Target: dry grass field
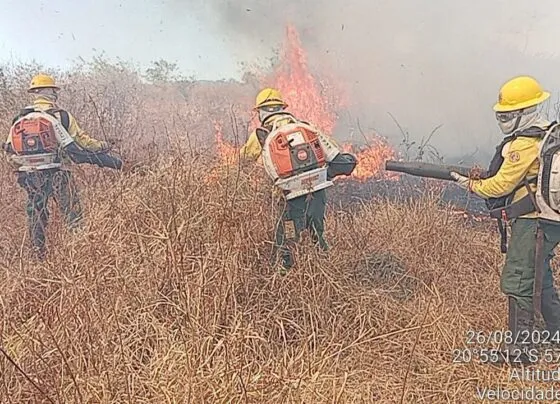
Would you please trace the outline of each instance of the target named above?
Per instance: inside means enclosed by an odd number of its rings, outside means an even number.
[[[529,389],[531,382],[509,381],[510,369],[495,369],[474,360],[455,364],[453,350],[467,348],[466,335],[469,330],[488,332],[506,327],[506,301],[499,291],[499,275],[503,259],[494,222],[474,222],[437,203],[437,193],[426,188],[425,197],[411,201],[365,200],[349,209],[343,204],[329,205],[327,219],[328,254],[320,256],[306,239],[297,250],[297,266],[283,278],[268,265],[276,210],[262,167],[223,158],[246,139],[255,86],[224,82],[147,85],[131,70],[99,62],[93,69],[56,73],[65,88],[59,103],[74,113],[83,127],[95,138],[119,140],[114,152],[145,167],[142,173],[122,173],[90,166],[73,167],[86,216],[86,226],[79,234],[68,233],[53,203],[48,231],[49,256],[46,262],[36,262],[28,254],[24,195],[5,163],[1,163],[0,206],[3,217],[0,234],[0,358],[0,403],[477,403],[476,388]],[[7,66],[0,74],[0,132],[6,134],[13,114],[28,101],[24,89],[34,71],[31,66]],[[226,151],[216,139],[216,124],[222,125]],[[328,195],[334,194],[346,179],[339,179]]]

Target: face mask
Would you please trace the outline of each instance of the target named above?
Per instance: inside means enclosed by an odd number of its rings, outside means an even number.
[[[526,129],[533,125],[537,121],[539,117],[535,107],[522,110],[507,112],[496,112],[496,118],[498,122],[498,125],[503,134],[507,135],[513,133],[514,131]]]
[[[518,118],[514,118],[514,119],[505,122],[501,121],[498,121],[498,125],[503,134],[507,135],[512,133],[516,128],[518,126],[517,119]]]
[[[280,105],[274,105],[272,106],[268,106],[259,108],[258,113],[260,122],[262,123],[271,115],[277,112],[284,110],[284,107]]]
[[[43,89],[39,89],[37,90],[33,93],[36,99],[40,98],[48,101],[55,104],[58,98],[58,91],[52,88],[45,88]]]

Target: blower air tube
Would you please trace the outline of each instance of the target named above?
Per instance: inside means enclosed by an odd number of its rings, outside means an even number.
[[[96,165],[100,167],[104,167],[116,169],[121,169],[123,164],[119,158],[111,156],[106,152],[94,152],[80,148],[76,143],[70,143],[65,149],[69,156],[72,161],[77,164],[81,164],[86,163]]]

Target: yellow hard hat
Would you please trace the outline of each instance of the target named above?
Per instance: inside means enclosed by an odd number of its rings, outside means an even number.
[[[31,90],[42,88],[53,88],[57,90],[61,89],[57,86],[56,86],[54,78],[48,75],[44,74],[41,73],[33,77],[29,86],[28,91],[33,91]]]
[[[534,106],[540,104],[550,97],[550,93],[543,90],[539,83],[532,77],[528,76],[519,76],[510,80],[503,85],[500,90],[498,101],[493,108],[495,112],[509,112]]]
[[[283,101],[282,93],[278,90],[273,88],[265,88],[258,93],[256,100],[254,109],[257,109],[265,106],[280,105],[285,107],[289,106]]]

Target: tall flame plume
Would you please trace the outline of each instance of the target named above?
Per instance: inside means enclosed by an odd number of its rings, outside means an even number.
[[[307,60],[307,56],[300,40],[299,34],[294,26],[288,25],[286,29],[286,38],[280,53],[279,62],[272,72],[261,81],[262,87],[271,87],[279,89],[288,105],[290,112],[301,119],[312,123],[326,135],[333,137],[338,117],[337,112],[347,107],[348,103],[345,95],[341,88],[325,80],[318,81],[310,71]],[[373,133],[368,145],[356,151],[352,144],[342,144],[341,149],[346,152],[351,152],[356,155],[358,162],[357,167],[349,178],[360,181],[364,181],[373,178],[385,178],[396,179],[398,175],[386,173],[383,168],[386,160],[395,158],[396,152],[384,139]],[[216,139],[218,151],[225,161],[225,155],[232,156],[232,149],[223,140],[222,132],[216,126]],[[253,122],[253,127],[257,126],[259,122]]]

